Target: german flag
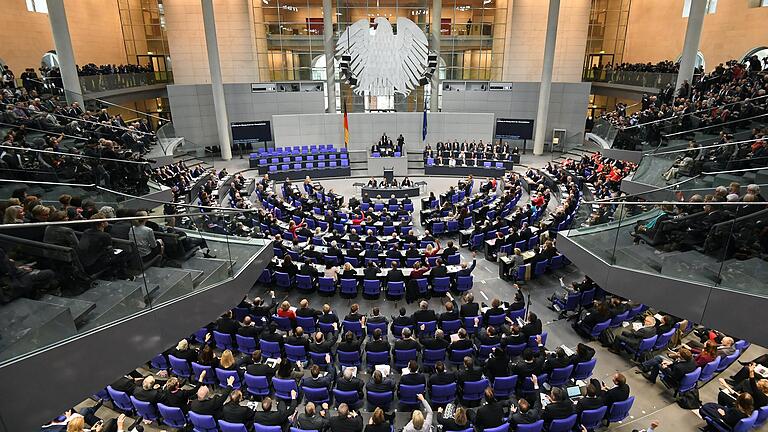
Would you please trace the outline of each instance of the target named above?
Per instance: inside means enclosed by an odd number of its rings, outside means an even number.
[[[346,106],[346,102],[344,102],[343,107],[343,116],[344,136],[344,140],[345,148],[349,149],[348,148],[349,138],[349,133],[348,114]]]

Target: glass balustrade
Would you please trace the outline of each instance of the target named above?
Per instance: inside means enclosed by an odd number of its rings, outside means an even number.
[[[669,84],[675,86],[677,78],[677,73],[662,73],[599,69],[595,70],[587,68],[583,72],[583,81],[600,82],[662,89]]]
[[[79,78],[83,94],[122,89],[152,85],[173,83],[173,75],[172,71],[157,71],[155,72],[116,74],[81,76]]]
[[[749,205],[744,203],[728,204],[695,205],[688,203],[674,203],[659,205],[640,203],[583,203],[584,207],[592,205],[592,215],[586,221],[575,224],[567,233],[568,238],[601,260],[611,265],[670,278],[696,282],[704,285],[768,297],[768,266],[763,258],[768,251],[768,208],[761,204]]]
[[[251,224],[249,215],[242,213],[202,213],[196,210],[176,216],[154,216],[130,220],[120,219],[71,221],[66,219],[67,212],[53,211],[47,218],[56,222],[8,224],[0,225],[0,265],[11,270],[0,279],[0,364],[144,311],[212,287],[238,275],[270,242],[250,237],[245,230],[229,230],[238,223]],[[43,204],[59,209],[61,205],[50,194],[42,192]],[[107,194],[92,194],[87,199],[115,205]],[[96,247],[105,238],[112,245],[108,248]],[[156,242],[152,249],[150,231]],[[88,189],[77,192],[91,193]]]

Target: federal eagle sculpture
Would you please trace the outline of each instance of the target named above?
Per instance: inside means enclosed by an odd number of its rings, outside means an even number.
[[[427,69],[429,53],[427,39],[423,31],[411,20],[401,17],[397,18],[397,34],[394,33],[389,21],[382,16],[374,19],[374,28],[372,32],[368,19],[362,19],[349,26],[341,36],[336,47],[336,56],[348,59],[348,70],[357,82],[352,89],[357,95],[366,92],[373,96],[391,95],[397,93],[408,95],[419,83]]]

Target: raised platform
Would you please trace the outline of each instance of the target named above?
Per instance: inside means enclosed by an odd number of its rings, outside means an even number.
[[[376,177],[382,177],[385,169],[392,169],[395,176],[398,177],[408,176],[408,161],[407,156],[395,157],[371,157],[369,154],[367,158],[368,168],[368,175]]]
[[[459,166],[453,167],[432,165],[434,166],[425,166],[425,175],[456,176],[466,176],[471,175],[481,177],[498,177],[503,176],[506,170],[505,168],[485,167],[473,167]]]
[[[393,194],[396,198],[413,197],[417,197],[421,194],[418,186],[412,186],[414,187],[398,188],[384,188],[362,187],[360,192],[364,195],[366,194],[370,197],[380,196],[384,198],[391,197]]]

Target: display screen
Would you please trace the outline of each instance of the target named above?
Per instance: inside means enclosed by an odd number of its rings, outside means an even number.
[[[513,119],[501,118],[496,120],[496,126],[495,133],[496,137],[501,138],[524,139],[528,140],[533,138],[533,134],[534,120],[530,119]]]
[[[270,121],[253,121],[251,122],[235,122],[231,123],[231,128],[233,144],[249,144],[257,142],[263,142],[272,141],[272,134]]]

